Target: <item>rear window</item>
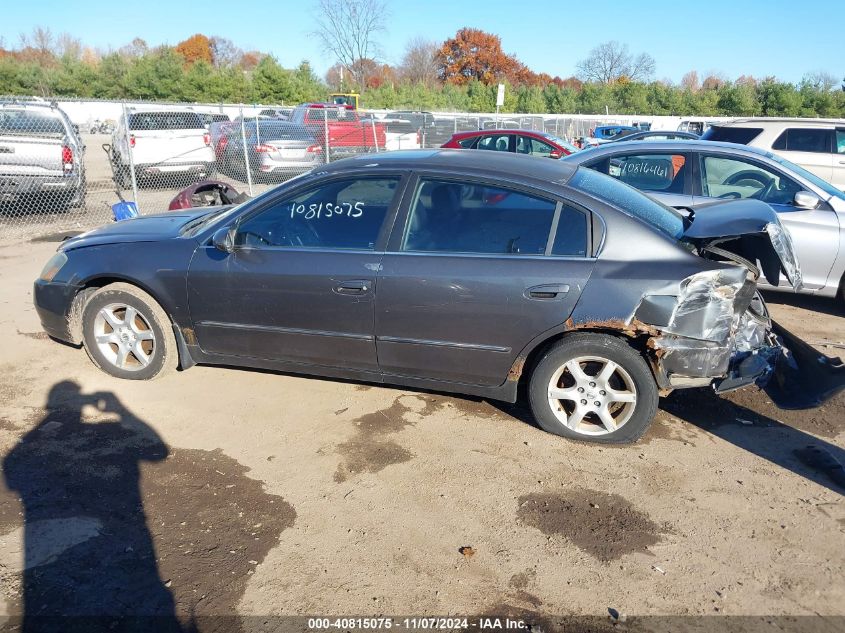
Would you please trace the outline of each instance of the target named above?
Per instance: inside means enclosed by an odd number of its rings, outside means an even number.
[[[310,140],[312,137],[302,125],[288,125],[274,121],[260,121],[257,127],[258,131],[258,135],[263,139],[270,140]],[[254,124],[248,128],[248,133],[254,136],[256,129]]]
[[[786,151],[794,151],[818,153],[831,153],[832,130],[826,129],[821,129],[789,128],[783,132],[773,144],[771,149]]]
[[[134,113],[129,116],[129,126],[130,130],[144,131],[147,130],[172,130],[195,129],[201,129],[205,126],[200,116],[194,112],[144,112],[142,113]]]
[[[684,229],[683,219],[679,213],[613,178],[590,169],[581,167],[576,172],[568,184],[575,188],[609,202],[624,212],[652,226],[671,238],[678,239],[682,236]]]
[[[0,134],[22,136],[61,137],[65,135],[65,129],[62,121],[59,117],[47,112],[42,112],[22,110],[1,110],[0,115]]]
[[[753,140],[763,131],[762,128],[738,127],[719,126],[713,125],[701,136],[702,140],[728,142],[740,144],[747,144]]]

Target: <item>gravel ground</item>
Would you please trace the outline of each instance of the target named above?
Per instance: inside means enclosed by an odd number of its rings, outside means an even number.
[[[32,305],[31,284],[56,244],[17,243],[0,249],[0,322],[8,334],[0,362],[0,613],[160,615],[156,630],[233,631],[247,623],[205,616],[512,614],[554,630],[566,615],[595,615],[597,626],[646,615],[831,616],[821,621],[833,631],[845,622],[845,508],[839,463],[845,463],[845,396],[812,411],[781,411],[754,388],[720,398],[704,390],[677,393],[662,400],[658,419],[643,440],[631,446],[609,448],[563,440],[539,431],[522,407],[438,394],[265,372],[199,366],[148,384],[116,380],[96,370],[81,351],[52,341],[42,333]],[[845,313],[831,301],[772,294],[769,298],[774,318],[830,355],[845,354]]]

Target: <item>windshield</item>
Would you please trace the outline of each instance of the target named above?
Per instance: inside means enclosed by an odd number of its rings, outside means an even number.
[[[680,239],[684,231],[684,224],[683,217],[676,211],[645,195],[636,189],[618,181],[614,178],[584,167],[579,167],[575,174],[567,184],[609,202],[622,211],[650,225],[673,239]]]
[[[838,189],[830,183],[826,181],[804,168],[781,157],[767,152],[766,156],[771,159],[807,180],[830,196],[839,198],[841,200],[845,201],[845,192]]]
[[[571,153],[579,152],[578,148],[573,145],[565,140],[553,135],[549,134],[545,134],[544,137],[562,147]]]

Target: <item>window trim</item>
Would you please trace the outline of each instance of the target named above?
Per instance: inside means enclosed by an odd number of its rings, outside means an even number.
[[[383,171],[348,172],[306,181],[291,189],[282,192],[263,201],[254,208],[246,209],[229,226],[237,234],[242,223],[278,204],[283,203],[285,199],[297,196],[310,189],[345,180],[380,179],[396,178],[398,182],[394,197],[386,212],[372,249],[350,248],[342,248],[335,246],[317,246],[311,247],[271,245],[248,246],[240,245],[235,246],[234,251],[291,251],[353,253],[378,253],[384,251],[394,224],[410,178],[410,172],[403,170],[389,170]]]
[[[597,259],[599,249],[594,242],[594,225],[597,214],[591,211],[582,204],[567,197],[504,178],[496,179],[491,177],[471,174],[459,174],[426,169],[412,172],[404,186],[403,198],[393,225],[392,230],[384,249],[384,253],[392,255],[489,258],[559,260],[585,261]],[[555,216],[558,220],[564,204],[586,215],[586,255],[582,257],[549,254],[548,240],[543,254],[520,254],[447,252],[419,251],[406,251],[402,249],[410,225],[411,209],[416,199],[420,183],[424,179],[432,179],[459,184],[475,184],[510,189],[534,197],[539,198],[555,203]],[[556,230],[552,232],[553,225],[549,232],[553,247]]]

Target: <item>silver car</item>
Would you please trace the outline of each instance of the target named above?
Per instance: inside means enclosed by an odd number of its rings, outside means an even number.
[[[615,143],[572,155],[563,159],[606,173],[672,207],[706,213],[705,207],[724,200],[746,198],[756,199],[767,203],[776,211],[792,237],[803,275],[803,287],[799,292],[843,299],[845,277],[845,193],[800,166],[764,150],[730,143],[687,140],[681,142],[665,141],[659,142]],[[793,291],[791,285],[782,280],[778,289]],[[748,252],[748,259],[755,260],[754,253]]]
[[[298,175],[324,163],[323,147],[303,125],[268,119],[259,119],[258,121],[252,120],[242,126],[234,124],[217,144],[218,167],[222,172],[233,171],[240,177],[245,174],[248,165],[254,180],[263,176],[289,177]]]

